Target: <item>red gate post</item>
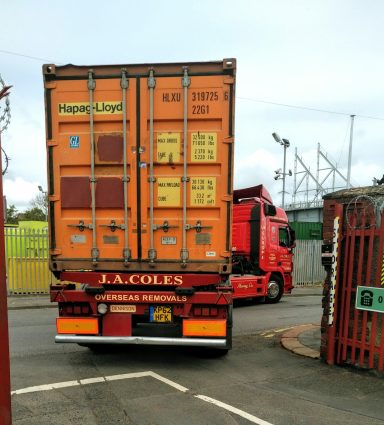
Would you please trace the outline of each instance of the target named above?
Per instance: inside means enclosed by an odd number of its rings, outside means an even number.
[[[12,425],[11,410],[11,395],[10,372],[9,341],[8,321],[7,300],[6,270],[5,257],[4,223],[3,181],[2,176],[1,139],[1,130],[0,132],[0,383],[0,421],[1,425]],[[4,87],[0,92],[0,99],[9,94],[8,90],[11,87]]]
[[[328,304],[329,303],[327,335],[327,364],[333,365],[335,361],[336,328],[336,322],[338,318],[338,307],[340,276],[338,264],[340,262],[339,255],[341,240],[341,236],[343,224],[343,210],[341,204],[336,204],[335,209],[334,231],[333,240],[332,272],[330,284]]]

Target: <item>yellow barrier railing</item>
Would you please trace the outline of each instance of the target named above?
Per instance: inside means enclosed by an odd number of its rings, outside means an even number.
[[[36,223],[46,228],[28,228],[22,227],[20,222],[20,227],[5,227],[4,231],[7,272],[7,286],[9,294],[38,294],[49,293],[49,284],[58,282],[49,270],[48,263],[48,234],[45,223]]]
[[[13,257],[8,259],[7,266],[8,271],[7,276],[9,293],[14,294],[36,294],[49,293],[49,287],[50,283],[57,283],[56,279],[49,270],[47,259],[29,258],[17,258]]]

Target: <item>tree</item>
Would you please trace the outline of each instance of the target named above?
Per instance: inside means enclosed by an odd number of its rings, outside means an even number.
[[[30,207],[31,205],[32,209],[36,208],[42,211],[45,216],[44,221],[48,220],[47,219],[48,211],[48,200],[47,193],[45,192],[39,192],[30,202]]]
[[[19,213],[15,206],[16,205],[11,204],[8,208],[7,206],[6,215],[6,223],[9,224],[18,224],[18,219]]]
[[[40,208],[36,207],[33,207],[23,212],[18,214],[18,217],[19,221],[46,221],[46,215]]]

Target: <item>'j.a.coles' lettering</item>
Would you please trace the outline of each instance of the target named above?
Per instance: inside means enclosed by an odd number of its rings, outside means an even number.
[[[177,286],[182,285],[183,281],[183,277],[180,275],[148,275],[134,274],[130,275],[110,274],[101,274],[98,283],[103,284],[121,284],[144,285],[170,285]]]

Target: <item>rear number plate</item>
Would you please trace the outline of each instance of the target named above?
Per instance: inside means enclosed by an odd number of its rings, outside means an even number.
[[[150,321],[152,322],[156,322],[167,323],[172,322],[172,308],[169,306],[150,306]]]

